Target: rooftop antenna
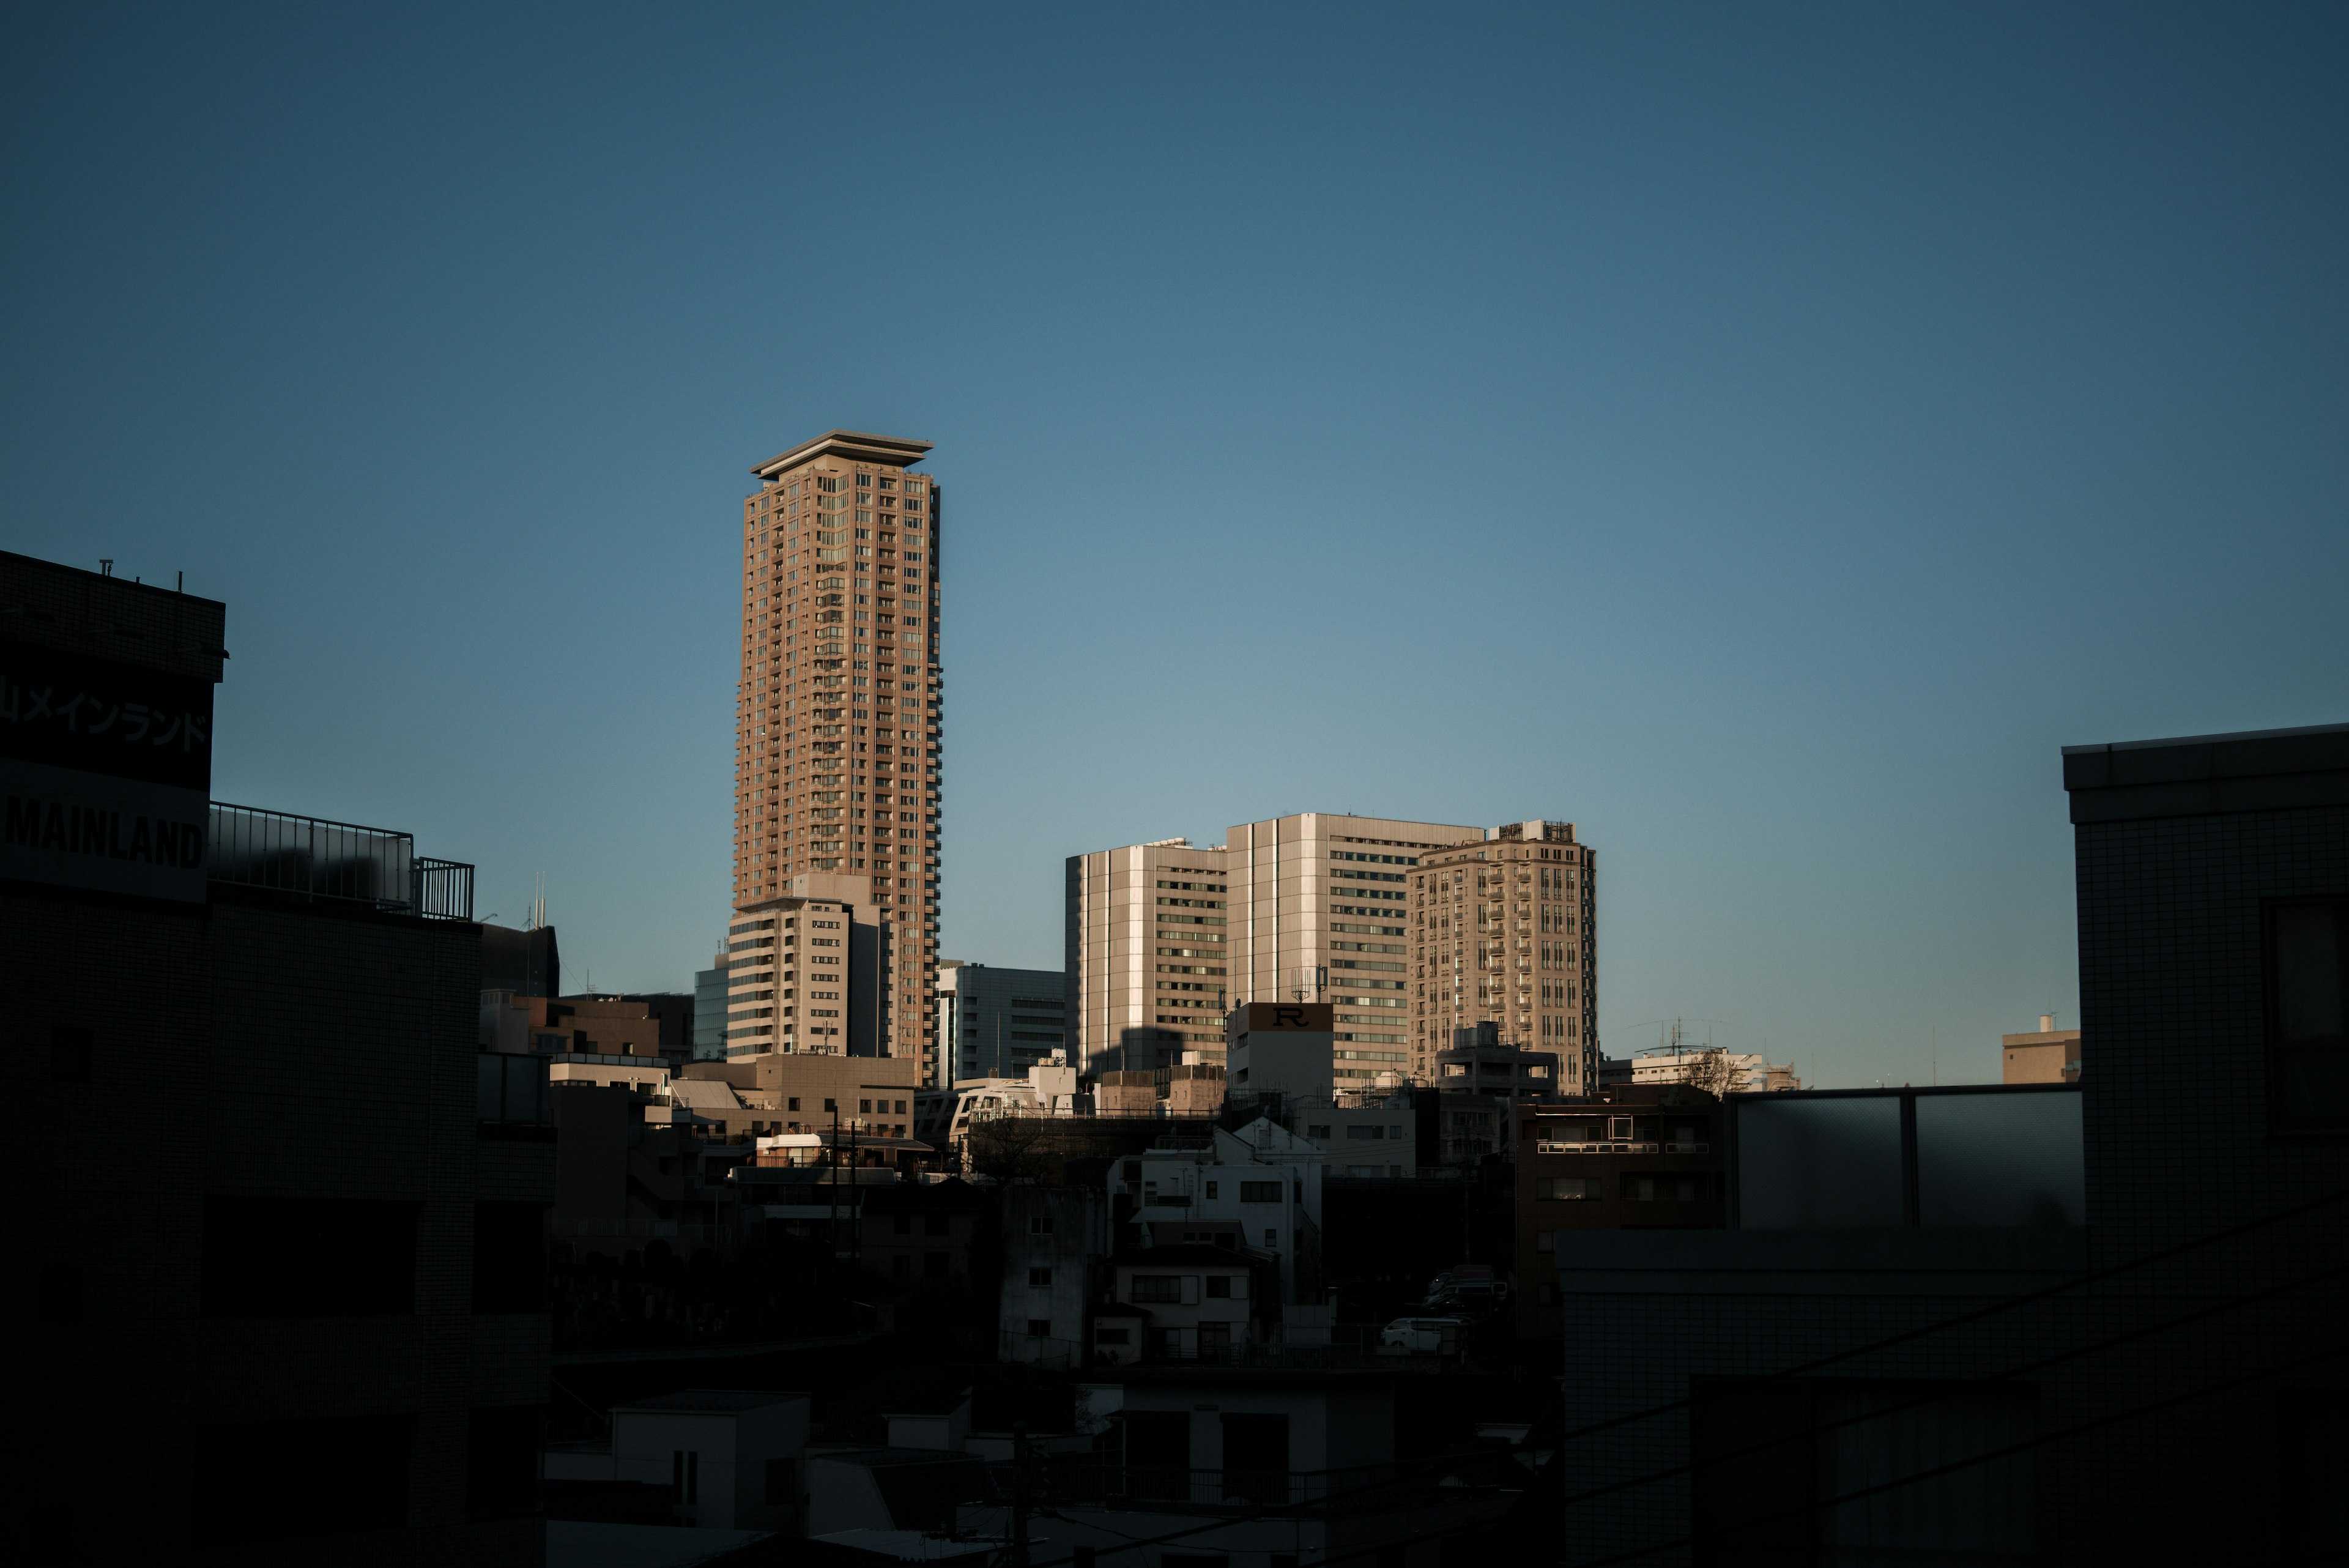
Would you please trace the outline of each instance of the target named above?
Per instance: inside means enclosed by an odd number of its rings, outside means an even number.
[[[114,562],[113,558],[100,558],[101,576],[111,577],[113,571]]]

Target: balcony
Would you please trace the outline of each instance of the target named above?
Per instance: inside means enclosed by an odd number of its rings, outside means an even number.
[[[415,855],[412,835],[215,801],[211,806],[207,850],[211,881],[268,889],[309,898],[345,902],[419,918],[471,920],[474,866]]]

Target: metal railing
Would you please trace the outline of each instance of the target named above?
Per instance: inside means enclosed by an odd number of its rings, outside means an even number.
[[[473,866],[416,857],[410,834],[214,801],[210,807],[208,857],[211,880],[369,906],[428,918],[470,920],[472,917]]]
[[[1050,1457],[1042,1466],[1050,1494],[1070,1501],[1096,1501],[1117,1509],[1255,1510],[1269,1508],[1319,1511],[1339,1508],[1349,1513],[1420,1506],[1440,1496],[1458,1501],[1469,1490],[1511,1480],[1507,1459],[1469,1455],[1440,1475],[1423,1464],[1394,1463],[1319,1471],[1231,1467],[1216,1469],[1139,1467],[1122,1464],[1114,1453]]]

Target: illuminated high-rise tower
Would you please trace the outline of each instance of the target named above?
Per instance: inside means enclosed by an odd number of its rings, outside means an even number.
[[[732,1057],[781,1049],[924,1055],[934,1023],[939,872],[941,680],[938,650],[939,486],[912,470],[931,443],[834,430],[754,467],[760,488],[744,502],[742,632],[738,709],[733,900],[740,940],[729,981],[728,1053]],[[815,914],[857,932],[835,952],[816,953]]]

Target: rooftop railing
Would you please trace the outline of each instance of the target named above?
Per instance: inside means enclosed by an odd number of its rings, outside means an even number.
[[[431,919],[471,920],[474,867],[469,864],[418,857],[410,834],[214,801],[211,805],[207,861],[211,880],[352,903]]]

